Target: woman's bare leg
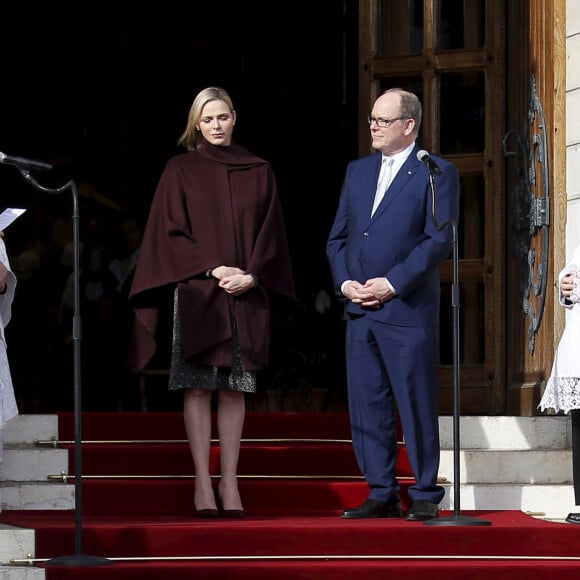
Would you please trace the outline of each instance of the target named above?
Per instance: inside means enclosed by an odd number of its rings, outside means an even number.
[[[194,502],[196,510],[217,509],[210,474],[211,428],[211,403],[212,391],[201,389],[186,389],[184,393],[184,421],[190,449],[193,458],[195,473],[195,483]]]
[[[225,510],[242,510],[242,504],[238,488],[237,475],[237,469],[241,439],[245,416],[245,396],[243,392],[220,390],[219,395],[217,414],[217,423],[220,442],[220,458],[221,476],[218,491]]]

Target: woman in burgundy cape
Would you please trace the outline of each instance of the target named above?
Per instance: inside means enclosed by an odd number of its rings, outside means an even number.
[[[199,517],[244,517],[244,512],[237,484],[237,466],[245,412],[245,393],[256,393],[256,372],[268,365],[270,334],[270,292],[294,300],[295,291],[282,211],[278,196],[275,177],[270,164],[231,141],[237,114],[228,93],[219,87],[210,87],[201,91],[193,101],[185,131],[177,142],[189,151],[169,159],[161,177],[151,206],[129,299],[135,313],[135,327],[128,365],[136,372],[143,370],[156,350],[157,323],[165,288],[174,289],[173,330],[169,384],[169,390],[183,389],[184,395],[184,419],[196,475],[194,502]],[[209,467],[211,440],[211,400],[213,391],[218,392],[217,423],[220,445],[220,479],[214,496]]]

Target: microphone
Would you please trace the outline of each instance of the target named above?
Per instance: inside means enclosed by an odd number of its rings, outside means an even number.
[[[420,150],[417,154],[417,159],[424,164],[431,173],[438,175],[442,175],[442,171],[435,161],[431,157],[429,153],[425,150]]]
[[[1,152],[0,153],[0,163],[3,164],[13,165],[20,169],[25,170],[41,170],[39,171],[52,170],[53,166],[51,164],[40,161],[32,160],[20,157],[7,155]]]

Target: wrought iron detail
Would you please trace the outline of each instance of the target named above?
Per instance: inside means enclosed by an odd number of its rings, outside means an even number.
[[[534,355],[536,335],[540,326],[545,306],[548,272],[549,245],[550,189],[548,165],[548,139],[542,106],[536,91],[536,80],[533,74],[530,83],[529,109],[526,120],[523,124],[520,134],[516,136],[516,151],[508,151],[506,143],[513,130],[508,131],[503,140],[503,152],[506,157],[514,157],[514,161],[518,182],[511,193],[511,217],[512,251],[518,262],[520,271],[520,289],[523,313],[529,318],[528,335],[528,352]]]

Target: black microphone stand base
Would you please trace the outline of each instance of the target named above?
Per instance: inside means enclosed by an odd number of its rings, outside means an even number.
[[[71,555],[68,555],[56,557],[46,561],[43,565],[50,566],[89,566],[110,565],[114,563],[112,560],[102,557],[78,554]]]
[[[468,516],[455,514],[456,515],[440,518],[435,518],[425,521],[423,525],[436,526],[487,526],[492,525],[490,521]]]

